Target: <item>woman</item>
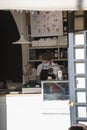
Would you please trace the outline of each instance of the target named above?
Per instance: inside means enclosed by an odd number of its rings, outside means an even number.
[[[43,59],[42,63],[37,66],[37,71],[36,76],[37,74],[37,80],[43,80],[52,79],[56,79],[57,77],[58,70],[60,70],[60,68],[58,64],[54,63],[51,59],[51,54],[47,52],[45,54],[44,52],[42,59],[43,57]]]

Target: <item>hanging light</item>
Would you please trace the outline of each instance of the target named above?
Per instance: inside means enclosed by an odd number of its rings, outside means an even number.
[[[23,27],[22,20],[22,10],[20,13],[20,18],[21,26],[21,30],[20,39],[18,41],[11,43],[14,44],[31,44],[31,42],[26,40],[24,37],[23,32],[23,30],[22,25]]]
[[[15,44],[28,44],[32,43],[28,41],[24,38],[23,33],[21,33],[20,38],[18,41],[12,43]]]

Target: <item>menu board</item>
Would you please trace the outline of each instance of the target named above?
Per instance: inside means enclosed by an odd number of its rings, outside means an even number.
[[[62,12],[60,11],[34,11],[33,13],[31,12],[31,34],[32,37],[37,37],[52,36],[56,36],[63,35],[63,29]]]

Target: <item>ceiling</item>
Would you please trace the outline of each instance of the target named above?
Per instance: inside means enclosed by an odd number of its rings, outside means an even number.
[[[69,10],[76,10],[80,9],[83,10],[87,10],[87,0],[71,0],[73,1],[69,0],[0,0],[0,9],[5,10],[37,10],[42,11],[46,10],[45,11],[49,10],[50,11]]]

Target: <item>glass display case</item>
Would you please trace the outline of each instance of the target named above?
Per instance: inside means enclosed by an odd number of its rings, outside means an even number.
[[[42,81],[42,90],[43,98],[44,102],[46,100],[65,100],[69,99],[69,92],[68,81]]]
[[[55,81],[49,80],[47,81],[41,81],[42,91],[42,107],[43,113],[69,113],[69,82],[67,80]]]

